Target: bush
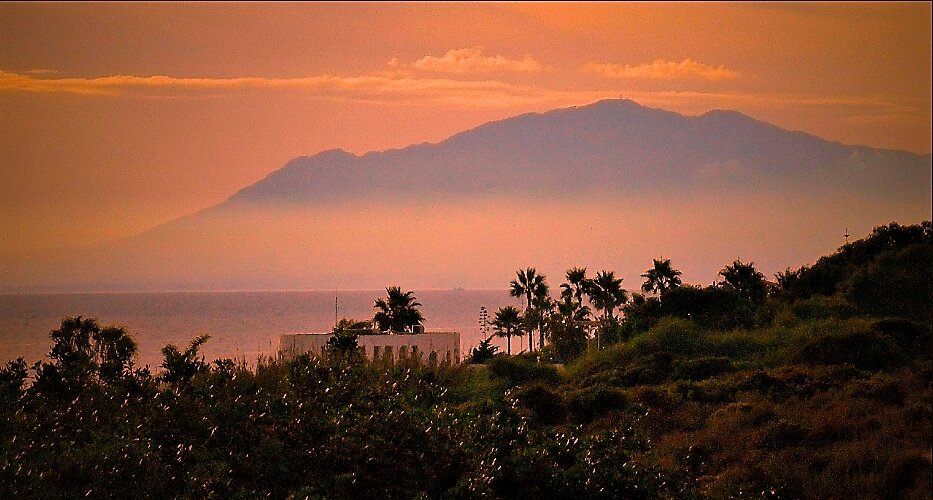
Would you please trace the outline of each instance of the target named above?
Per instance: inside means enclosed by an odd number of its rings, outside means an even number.
[[[848,300],[867,313],[877,316],[892,316],[919,321],[929,325],[933,320],[933,251],[929,244],[916,244],[898,251],[884,252],[871,264],[858,269],[842,286],[843,294]]]
[[[628,397],[625,391],[621,389],[601,384],[597,384],[567,393],[567,405],[570,412],[576,421],[587,424],[596,418],[611,412],[625,409],[628,404]]]
[[[549,385],[555,386],[560,383],[560,377],[555,367],[549,364],[539,363],[530,353],[516,356],[498,356],[488,362],[489,370],[494,376],[503,380],[511,387],[530,382],[538,382]]]
[[[931,355],[930,347],[933,342],[933,338],[930,328],[912,321],[903,319],[884,319],[872,324],[871,329],[892,338],[905,354],[914,359],[929,359]]]
[[[674,377],[678,379],[684,379],[696,381],[702,380],[733,371],[733,365],[730,359],[725,357],[702,357],[689,359],[676,364],[674,371]]]
[[[526,410],[535,421],[544,425],[553,425],[563,421],[566,415],[566,410],[563,399],[554,389],[540,383],[534,383],[515,390],[510,398],[517,403],[518,407]]]
[[[874,331],[857,331],[855,332],[832,333],[824,337],[818,338],[805,343],[800,350],[799,361],[813,365],[835,365],[849,363],[860,369],[871,370],[882,370],[899,365],[903,359],[903,354],[894,341],[889,337]]]
[[[666,318],[660,322],[653,328],[632,342],[632,348],[636,353],[644,355],[664,351],[676,356],[700,354],[706,344],[703,337],[705,332],[693,321],[675,318]]]
[[[804,320],[813,319],[824,319],[833,318],[846,319],[854,316],[857,311],[853,305],[841,298],[835,296],[831,297],[817,295],[808,299],[796,302],[790,307],[796,317]]]

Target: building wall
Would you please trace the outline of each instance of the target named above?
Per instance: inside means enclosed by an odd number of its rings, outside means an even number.
[[[459,362],[460,352],[459,332],[431,332],[419,334],[359,335],[358,343],[369,359],[384,359],[390,357],[394,360],[404,357],[420,356],[423,362],[430,362],[433,358],[437,362],[448,360],[452,362]],[[331,333],[294,333],[281,335],[279,341],[279,353],[287,357],[291,357],[308,352],[318,354],[322,353],[331,337]]]

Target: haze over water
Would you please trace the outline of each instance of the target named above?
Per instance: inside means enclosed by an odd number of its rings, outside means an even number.
[[[207,361],[224,358],[241,359],[253,364],[260,356],[275,355],[279,334],[297,332],[326,332],[333,327],[335,314],[335,291],[285,291],[281,292],[190,292],[0,295],[0,363],[22,356],[30,364],[45,357],[51,346],[49,332],[59,326],[64,316],[79,315],[96,318],[102,325],[126,326],[136,339],[140,348],[136,366],[149,365],[155,372],[162,361],[161,348],[170,343],[182,348],[198,335],[208,334],[213,337],[200,349]],[[427,330],[460,331],[462,353],[467,354],[482,338],[478,327],[480,307],[485,306],[492,316],[499,307],[509,305],[522,306],[504,290],[415,290],[415,295],[421,303]],[[349,317],[359,320],[372,319],[374,299],[385,295],[385,291],[336,291],[338,317]],[[513,353],[519,351],[525,346],[522,339],[512,338]],[[494,343],[505,349],[505,340],[494,339]]]

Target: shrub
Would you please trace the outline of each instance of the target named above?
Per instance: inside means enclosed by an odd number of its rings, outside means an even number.
[[[607,413],[624,409],[628,403],[628,398],[625,390],[601,384],[597,384],[570,392],[567,396],[567,406],[574,419],[582,423],[587,423]]]
[[[790,307],[796,317],[803,319],[824,319],[833,318],[846,319],[854,316],[857,311],[853,305],[838,296],[829,297],[817,295],[810,298],[795,303]]]
[[[531,418],[544,425],[552,425],[562,422],[566,415],[566,410],[563,399],[555,390],[541,383],[534,383],[515,390],[511,395],[511,399],[517,403],[518,407],[529,412]]]
[[[489,371],[496,377],[505,381],[510,388],[520,384],[531,382],[538,382],[549,385],[559,385],[560,377],[556,369],[553,365],[538,362],[532,355],[526,354],[515,356],[498,356],[488,362]]]
[[[858,331],[850,332],[832,333],[826,336],[806,342],[800,350],[799,360],[804,363],[814,365],[833,365],[850,363],[860,369],[873,370],[883,370],[900,364],[903,358],[901,351],[891,338],[874,331]]]
[[[892,338],[897,344],[909,357],[917,359],[929,359],[931,355],[930,347],[933,340],[930,328],[909,320],[896,318],[894,319],[885,319],[876,322],[871,326],[872,330],[883,334]]]
[[[702,329],[692,321],[676,318],[666,318],[660,322],[653,328],[632,342],[632,349],[639,354],[647,354],[665,351],[677,356],[684,355],[699,354],[705,346]]]
[[[863,311],[876,316],[893,316],[920,321],[928,324],[933,321],[933,271],[933,251],[929,244],[915,244],[898,251],[888,251],[881,254],[872,264],[860,268],[841,286],[844,296]]]
[[[696,381],[702,380],[733,371],[733,365],[730,359],[726,357],[700,357],[682,361],[676,364],[674,371],[674,377],[680,379],[686,379]]]

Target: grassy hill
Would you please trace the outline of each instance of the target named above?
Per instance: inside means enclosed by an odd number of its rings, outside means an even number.
[[[126,331],[68,317],[53,335],[52,361],[31,367],[11,361],[0,373],[0,496],[16,498],[100,495],[141,497],[406,498],[474,497],[615,498],[930,498],[933,433],[931,322],[933,251],[930,222],[915,226],[888,225],[805,268],[780,274],[764,295],[744,294],[736,286],[678,287],[659,296],[631,301],[621,322],[607,326],[600,346],[567,356],[555,334],[542,352],[512,356],[495,355],[484,364],[426,366],[414,360],[371,362],[345,346],[323,357],[270,360],[250,370],[227,359],[207,363],[197,355],[202,337],[183,350],[167,345],[161,374],[134,368],[132,336]]]

